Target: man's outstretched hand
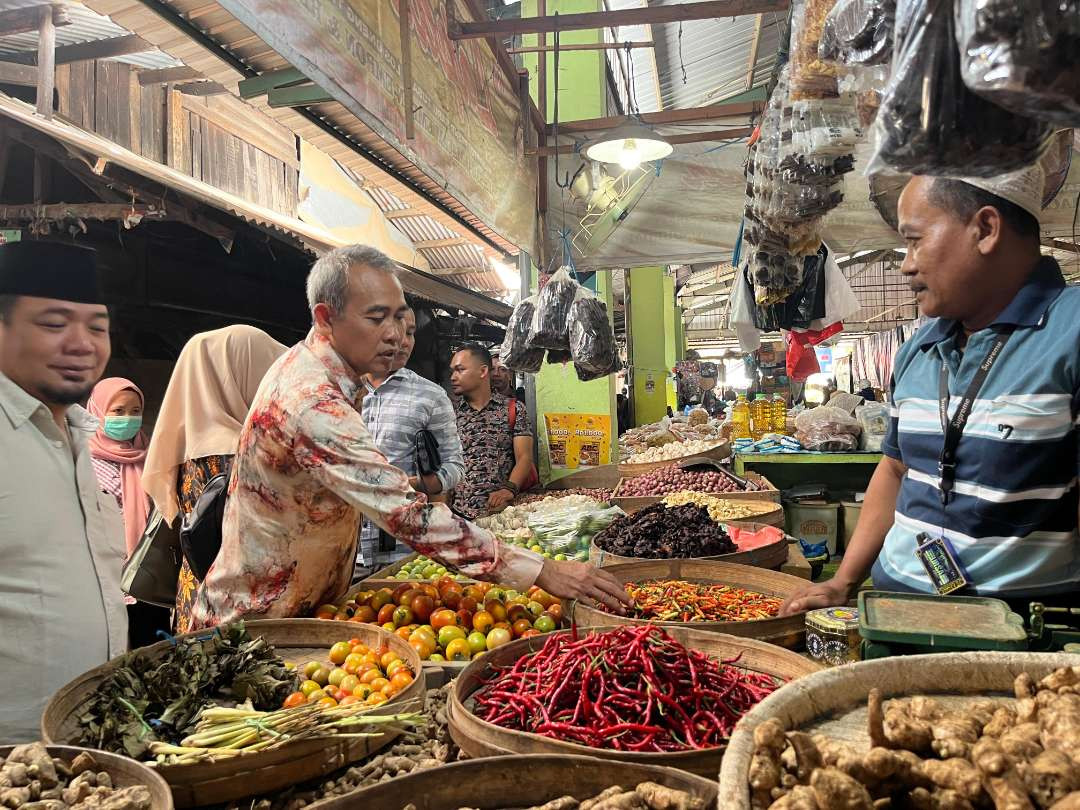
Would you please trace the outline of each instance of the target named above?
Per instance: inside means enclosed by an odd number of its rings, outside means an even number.
[[[591,605],[598,601],[619,614],[626,614],[626,608],[633,605],[622,584],[609,573],[587,563],[564,561],[545,560],[543,568],[536,580],[536,584],[553,595],[566,599],[576,599]]]
[[[813,609],[842,606],[846,604],[852,595],[850,585],[834,578],[827,581],[808,586],[801,589],[787,599],[780,608],[779,615],[786,616]]]

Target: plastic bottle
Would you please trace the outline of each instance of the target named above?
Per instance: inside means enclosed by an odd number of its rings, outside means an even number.
[[[787,416],[787,406],[783,397],[775,393],[772,405],[772,432],[783,435],[787,432],[786,428]]]
[[[750,406],[744,394],[740,393],[732,407],[730,419],[733,427],[731,434],[731,439],[751,438],[750,421]]]
[[[756,441],[760,439],[767,433],[771,432],[772,414],[772,407],[765,394],[757,394],[750,408],[751,424],[751,436]]]

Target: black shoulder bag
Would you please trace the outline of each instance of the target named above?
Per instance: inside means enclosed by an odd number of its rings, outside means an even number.
[[[221,547],[223,519],[231,468],[230,463],[225,470],[209,480],[196,502],[195,507],[183,520],[180,530],[180,545],[184,556],[193,574],[200,582],[204,580]]]
[[[423,476],[435,474],[440,469],[442,465],[438,442],[432,431],[422,427],[415,436],[415,459],[419,486],[427,495],[423,482]]]

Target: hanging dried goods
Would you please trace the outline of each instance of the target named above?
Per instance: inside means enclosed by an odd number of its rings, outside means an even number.
[[[560,267],[551,277],[540,292],[538,296],[528,342],[531,349],[547,349],[562,352],[569,352],[569,325],[570,311],[580,287],[570,275],[567,267]]]
[[[590,293],[583,291],[572,305],[570,312],[570,348],[578,378],[583,381],[593,380],[617,372],[619,367],[618,352],[612,327],[609,321],[606,305]]]
[[[535,315],[537,300],[535,295],[521,301],[515,308],[506,327],[506,331],[500,354],[501,362],[508,368],[517,372],[536,373],[540,371],[544,358],[545,350],[531,348],[529,344],[529,335]]]

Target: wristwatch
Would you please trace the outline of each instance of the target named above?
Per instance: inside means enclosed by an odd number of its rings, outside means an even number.
[[[515,496],[520,494],[520,487],[511,480],[507,479],[500,488],[510,490]]]

